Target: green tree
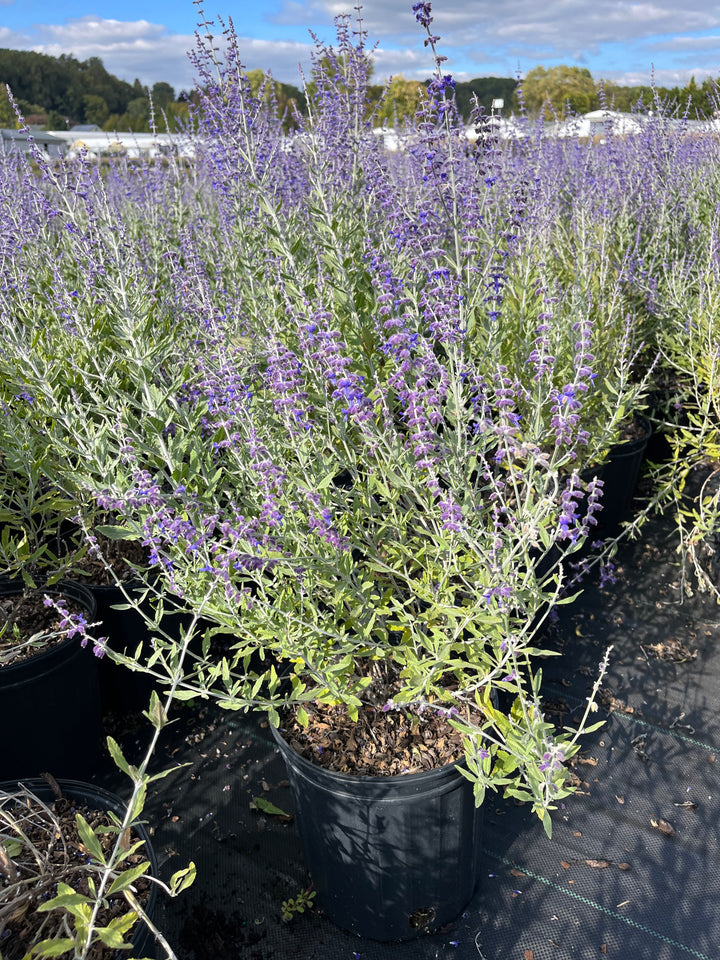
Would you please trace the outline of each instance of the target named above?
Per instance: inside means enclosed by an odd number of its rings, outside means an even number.
[[[295,126],[292,121],[295,112],[302,112],[305,105],[304,97],[300,90],[292,85],[272,80],[260,69],[254,69],[247,72],[246,76],[249,83],[251,95],[258,98],[262,89],[264,98],[267,103],[274,102],[278,116],[284,118],[284,125],[285,129]]]
[[[491,113],[492,101],[500,99],[504,101],[503,111],[507,111],[511,108],[513,97],[518,81],[513,78],[491,77],[482,77],[466,81],[457,82],[455,88],[455,98],[457,110],[465,121],[469,120],[474,103],[475,97],[486,114]]]
[[[706,117],[720,116],[720,76],[716,79],[708,77],[703,80],[700,91],[700,108]]]
[[[16,116],[8,98],[8,88],[6,84],[0,82],[0,128],[12,129],[16,129],[17,125]]]
[[[412,119],[416,112],[425,89],[423,84],[419,81],[407,81],[401,73],[391,79],[386,96],[378,111],[378,118],[393,122],[396,118],[400,121]]]
[[[179,101],[173,101],[166,106],[164,113],[170,131],[174,132],[185,128],[189,120],[189,106],[187,102]],[[160,129],[160,123],[157,128]]]
[[[144,124],[149,120],[150,112],[150,105],[148,97],[138,97],[133,99],[128,103],[126,112],[136,125],[132,129],[140,129],[137,124]]]
[[[626,112],[630,112],[637,106],[640,94],[639,88],[618,85],[611,81],[603,80],[601,84],[604,94],[606,105],[611,109]]]
[[[562,65],[549,69],[539,66],[528,72],[522,84],[522,95],[529,113],[537,113],[550,107],[560,116],[565,116],[568,111],[575,113],[585,113],[600,107],[595,83],[588,69],[571,66]]]
[[[67,125],[66,118],[56,110],[49,110],[47,117],[46,129],[51,130],[63,130],[67,129]]]
[[[173,87],[169,84],[165,82],[155,82],[152,87],[152,98],[155,111],[158,113],[165,109],[169,104],[175,100],[175,92]]]
[[[88,94],[84,96],[84,114],[86,123],[95,124],[101,127],[108,118],[110,111],[107,103],[102,96],[94,94]]]
[[[41,115],[46,113],[45,108],[40,104],[31,102],[25,99],[18,99],[18,105],[22,113],[23,117],[28,117],[31,115]]]

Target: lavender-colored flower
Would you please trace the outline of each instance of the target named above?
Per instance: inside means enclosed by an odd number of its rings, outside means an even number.
[[[463,523],[463,514],[462,509],[452,496],[447,496],[445,499],[440,501],[439,505],[441,509],[442,517],[442,529],[452,533],[462,533],[464,528]]]
[[[433,19],[431,15],[431,3],[426,0],[423,2],[418,2],[412,5],[412,11],[415,13],[416,19],[422,26],[428,28]]]
[[[542,760],[538,766],[538,769],[543,772],[553,772],[562,769],[565,759],[564,751],[554,746],[543,754]]]

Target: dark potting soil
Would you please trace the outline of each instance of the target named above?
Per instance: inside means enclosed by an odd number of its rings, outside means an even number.
[[[63,626],[63,617],[54,606],[46,606],[44,602],[44,590],[31,590],[24,593],[0,597],[0,667],[23,661],[65,640],[68,628]],[[52,594],[53,599],[61,599],[64,607],[71,614],[85,616],[87,612],[84,606],[69,598]],[[35,635],[39,635],[37,639],[29,642]]]
[[[607,645],[614,645],[597,715],[605,726],[585,738],[571,771],[578,790],[553,812],[553,837],[549,840],[527,806],[493,793],[486,795],[480,885],[461,917],[439,932],[411,942],[382,944],[339,931],[316,907],[283,921],[283,904],[313,889],[302,856],[285,768],[264,718],[224,712],[207,702],[182,707],[163,732],[155,770],[189,764],[150,786],[145,811],[165,879],[193,859],[199,871],[194,885],[174,900],[159,897],[157,922],[181,960],[247,957],[256,960],[539,960],[717,960],[720,955],[720,877],[718,873],[720,800],[720,609],[709,595],[682,593],[674,521],[669,517],[652,519],[640,540],[622,545],[616,558],[616,584],[590,579],[577,603],[559,609],[557,621],[542,642],[562,655],[549,658],[543,669],[545,711],[562,724],[578,723]],[[144,724],[119,717],[115,731],[130,762],[136,762],[150,734]],[[128,795],[127,780],[108,760],[96,778],[119,795]]]
[[[45,805],[28,793],[22,793],[15,804],[4,804],[3,809],[18,823],[18,831],[13,830],[0,817],[0,953],[5,960],[20,960],[38,940],[68,936],[64,926],[65,912],[60,909],[38,914],[34,906],[56,895],[58,882],[66,883],[78,894],[89,896],[88,852],[77,829],[76,813],[82,815],[97,836],[104,855],[109,857],[118,835],[112,828],[112,822],[106,813],[61,797]],[[114,919],[124,915],[131,909],[122,894],[108,898],[98,917],[98,926],[106,926]],[[151,881],[142,876],[132,885],[138,902],[144,907],[149,900]],[[116,960],[117,951],[97,943],[88,955],[88,960]],[[138,865],[147,859],[141,848],[125,858],[120,866],[121,871]],[[129,831],[124,843],[128,849],[137,838]],[[12,845],[22,835],[23,843]],[[133,934],[132,929],[125,937],[130,940]]]

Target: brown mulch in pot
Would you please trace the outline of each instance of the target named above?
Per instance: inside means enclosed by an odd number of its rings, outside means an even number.
[[[112,569],[119,580],[125,582],[134,579],[137,575],[133,565],[143,568],[148,567],[149,557],[148,550],[139,541],[125,540],[111,540],[96,534],[96,538],[105,561]],[[114,585],[115,581],[102,560],[88,552],[79,559],[73,561],[66,575],[68,579],[79,580],[92,585]]]
[[[339,772],[367,776],[385,776],[421,772],[463,761],[463,737],[437,709],[426,708],[420,712],[404,708],[384,711],[371,707],[361,708],[357,721],[352,720],[344,706],[311,703],[304,706],[309,719],[308,726],[301,726],[294,711],[281,712],[281,734],[294,750],[314,764]]]
[[[64,641],[66,637],[66,630],[58,636],[51,636],[61,631],[62,615],[53,607],[44,605],[44,591],[39,589],[0,597],[0,639],[0,667],[27,660],[41,652]],[[87,616],[87,611],[85,607],[72,599],[60,596],[62,603],[70,614]],[[35,634],[40,634],[36,642],[27,643]],[[51,596],[56,598],[59,596],[48,589]]]

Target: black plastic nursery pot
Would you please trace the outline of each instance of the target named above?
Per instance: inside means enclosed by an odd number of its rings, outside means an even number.
[[[629,513],[637,486],[644,456],[652,431],[652,426],[646,418],[637,417],[636,422],[643,430],[643,434],[634,439],[616,444],[611,448],[599,474],[603,482],[603,494],[602,507],[598,519],[600,526],[608,530],[615,530]]]
[[[70,779],[61,779],[57,782],[63,797],[91,810],[112,812],[122,819],[126,806],[119,796],[92,784]],[[130,958],[154,958],[156,954],[154,936],[149,928],[141,918],[136,923],[130,950],[118,951],[118,956]],[[16,779],[0,783],[0,792],[13,793],[21,786],[26,788],[44,803],[51,803],[56,797],[49,784],[43,779],[22,779],[21,784]],[[131,828],[138,838],[145,842],[141,853],[150,863],[149,876],[158,877],[158,863],[148,830],[141,822]],[[157,885],[151,884],[148,902],[144,907],[145,912],[150,920],[153,921],[157,902]]]
[[[129,602],[121,588],[113,584],[90,584],[89,588],[93,594],[97,605],[97,617],[102,623],[101,631],[107,638],[110,649],[123,654],[132,655],[142,643],[143,653],[149,656],[151,639],[147,623],[142,614],[134,608],[118,609]],[[104,711],[127,712],[136,712],[147,708],[155,682],[151,676],[140,671],[134,671],[106,656],[101,659],[98,666],[102,706]],[[140,587],[139,583],[128,583],[125,588],[132,596],[132,591]]]
[[[128,606],[128,597],[144,589],[143,583],[138,580],[123,584],[125,592],[117,584],[87,584],[97,603],[97,619],[103,624],[97,630],[106,637],[109,649],[133,657],[141,644],[140,663],[152,653],[153,633],[151,626],[153,615],[149,599],[142,599],[139,610]],[[106,656],[99,661],[98,668],[103,712],[132,713],[147,709],[152,691],[161,693],[162,681],[140,670],[134,670]],[[166,599],[160,628],[165,636],[179,643],[192,618],[192,613],[178,607],[173,607],[171,599]],[[191,649],[201,647],[201,631],[191,643]]]
[[[304,759],[290,747],[277,730],[272,731],[287,768],[301,845],[318,904],[336,925],[361,936],[383,942],[412,939],[435,930],[457,918],[471,899],[478,883],[483,811],[475,805],[472,784],[452,765],[420,773],[379,777],[354,776],[321,768]]]
[[[101,755],[101,711],[97,664],[90,640],[84,649],[79,636],[73,636],[26,660],[0,667],[0,780],[37,776],[47,771],[58,777],[89,778],[95,771]],[[66,581],[61,581],[44,592],[76,601],[85,608],[88,622],[92,622],[96,612],[95,600],[89,590],[82,585]],[[0,598],[22,593],[22,583],[6,579],[0,581]]]

